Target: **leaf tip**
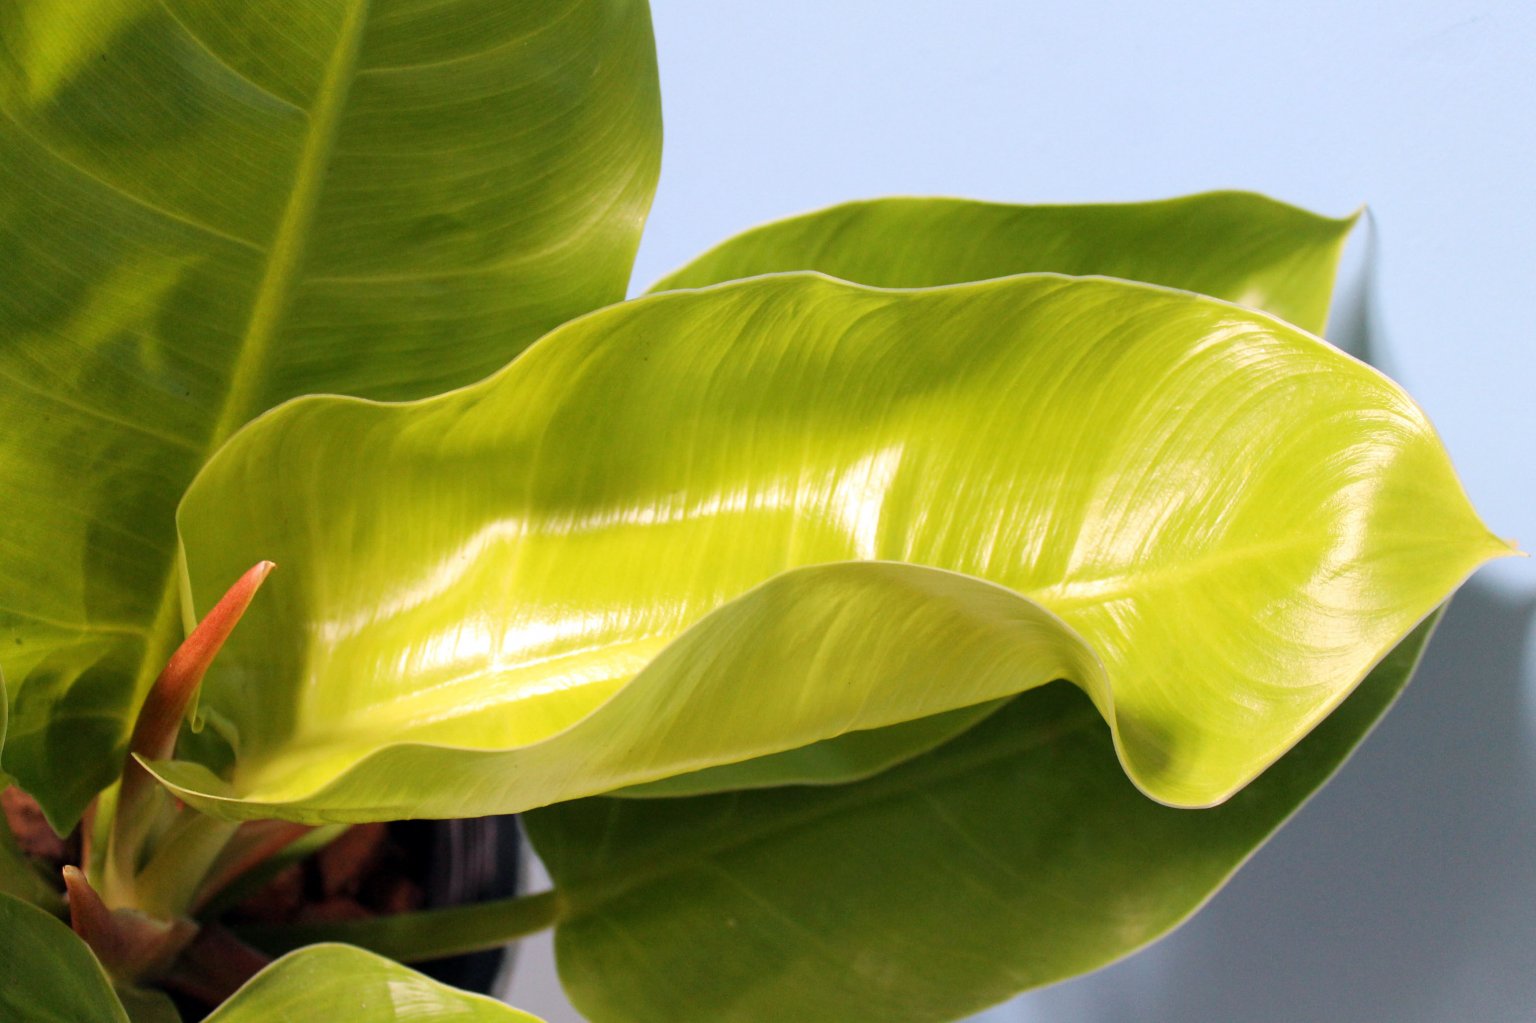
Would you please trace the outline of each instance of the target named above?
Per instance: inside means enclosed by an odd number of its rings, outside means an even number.
[[[94,949],[99,949],[110,932],[110,912],[81,869],[73,865],[66,865],[61,869],[68,898],[68,905],[72,929]]]
[[[247,610],[256,593],[275,566],[271,560],[262,560],[246,571],[198,624],[167,662],[140,711],[131,744],[131,750],[150,759],[163,759],[171,755],[177,730],[205,673]]]
[[[1482,530],[1481,545],[1481,564],[1512,557],[1526,558],[1531,555],[1521,548],[1518,541],[1513,538],[1500,536],[1484,526]]]

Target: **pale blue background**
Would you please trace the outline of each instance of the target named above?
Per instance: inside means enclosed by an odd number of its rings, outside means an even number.
[[[1536,287],[1536,5],[1527,0],[1486,3],[1364,2],[1111,3],[782,0],[771,4],[660,0],[654,3],[667,130],[663,177],[635,277],[641,287],[709,245],[754,223],[835,202],[885,194],[949,194],[1018,202],[1137,200],[1226,187],[1249,188],[1335,215],[1369,203],[1373,222],[1351,251],[1348,281],[1329,333],[1369,354],[1415,394],[1441,429],[1474,500],[1494,529],[1536,547],[1532,454],[1536,413],[1530,300]],[[1095,976],[1032,994],[986,1016],[988,1023],[1145,1021],[1495,1023],[1536,1019],[1536,669],[1530,651],[1536,572],[1529,560],[1486,569],[1457,601],[1408,695],[1340,776],[1192,922],[1155,947]],[[570,1020],[549,992],[547,949],[532,949],[514,991],[526,1008]]]

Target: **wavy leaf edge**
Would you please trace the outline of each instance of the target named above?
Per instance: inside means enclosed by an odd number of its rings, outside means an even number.
[[[721,255],[773,231],[803,225],[828,216],[874,209],[884,205],[942,204],[956,208],[1004,213],[1026,211],[1069,213],[1085,211],[1135,212],[1190,207],[1214,200],[1232,200],[1252,202],[1317,225],[1333,227],[1337,231],[1339,247],[1333,258],[1333,270],[1342,256],[1342,244],[1369,208],[1363,203],[1346,216],[1329,216],[1259,191],[1218,188],[1151,199],[1098,202],[1019,203],[944,193],[901,193],[834,202],[764,219],[702,250],[692,258],[661,275],[636,297],[644,297],[679,290],[694,290],[698,285],[675,285]],[[1004,274],[975,281],[990,280],[1020,274]]]
[[[904,294],[992,289],[1025,279],[1111,283],[1130,291],[1177,295],[1226,307],[1239,315],[1273,323],[1350,362],[1400,392],[1401,388],[1381,371],[1313,333],[1262,310],[1184,289],[1104,276],[1033,272],[964,283],[920,288],[886,288],[849,281],[816,271],[783,271],[691,288],[655,292],[583,314],[545,335],[500,370],[479,381],[429,397],[404,401],[387,401],[343,395],[305,395],[277,405],[243,427],[199,473],[200,479],[257,431],[308,406],[337,405],[399,410],[425,407],[496,388],[498,383],[569,333],[635,305],[676,301],[685,296],[725,292],[767,280],[818,281],[861,292]],[[145,767],[180,798],[216,816],[239,819],[271,816],[302,821],[358,821],[384,819],[379,808],[351,808],[317,813],[305,807],[344,787],[349,776],[387,760],[397,751],[421,750],[490,757],[533,748],[559,739],[599,713],[642,677],[642,670],[571,726],[536,742],[502,749],[410,740],[382,746],[306,793],[282,800],[244,799],[199,764],[176,760],[142,761]],[[1503,557],[1525,555],[1511,542],[1499,538],[1484,528],[1487,543],[1456,583],[1414,615],[1412,622],[1375,651],[1368,666],[1342,687],[1283,746],[1275,748],[1259,769],[1211,799],[1188,801],[1168,798],[1148,789],[1145,779],[1128,755],[1101,658],[1092,653],[1105,703],[1083,680],[1069,679],[1092,698],[1112,730],[1117,757],[1131,782],[1152,800],[1173,807],[1196,809],[1221,804],[1293,747],[1354,691],[1357,685],[1480,566]],[[1057,621],[1066,639],[1092,652],[1093,648],[1045,605],[993,581],[938,567],[890,561],[860,560],[843,563],[856,566],[883,565],[909,571],[941,573],[1000,590]],[[716,617],[782,579],[804,572],[837,567],[838,562],[789,568],[714,609],[671,639],[646,667]],[[621,786],[565,795],[543,803],[505,807],[501,812],[517,812],[570,798],[612,793],[616,788],[681,776],[696,770],[752,759],[743,757],[637,777]],[[192,616],[190,579],[180,523],[188,499],[184,497],[177,516],[184,617]],[[1433,444],[1444,445],[1428,417],[1413,403]],[[802,747],[793,745],[764,750],[751,756],[765,756]]]

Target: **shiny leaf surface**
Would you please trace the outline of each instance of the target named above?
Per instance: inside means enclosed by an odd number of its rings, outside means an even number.
[[[392,398],[426,395],[483,377],[551,327],[622,296],[659,164],[659,107],[648,8],[641,0],[562,0],[534,5],[468,0],[12,0],[0,6],[0,315],[0,487],[8,496],[6,529],[0,535],[0,650],[15,704],[5,763],[65,830],[118,765],[132,707],[180,638],[173,509],[203,459],[248,418],[293,395],[323,391]]]
[[[195,598],[202,609],[251,561],[269,556],[282,567],[209,676],[205,696],[240,756],[227,781],[185,761],[155,767],[190,802],[218,814],[319,820],[501,813],[609,790],[995,700],[1063,676],[1083,687],[1112,726],[1117,752],[1134,783],[1162,802],[1195,806],[1222,801],[1297,741],[1478,564],[1509,550],[1476,520],[1424,415],[1383,376],[1279,320],[1195,295],[1117,281],[1036,275],[923,291],[876,291],[812,275],[785,275],[639,300],[592,314],[548,336],[497,377],[440,398],[396,407],[333,397],[292,402],[239,435],[197,479],[179,514]]]
[[[541,1023],[538,1019],[486,996],[455,989],[377,955],[345,945],[316,945],[287,955],[268,966],[207,1018],[209,1023],[270,1023],[277,1020],[333,1020],[351,1023]]]
[[[0,948],[4,948],[4,983],[0,983],[0,1019],[41,1023],[130,1023],[108,978],[86,945],[64,923],[42,910],[0,892]]]
[[[1329,219],[1253,193],[1215,192],[1156,202],[1062,206],[1022,206],[954,199],[895,198],[849,203],[764,225],[731,238],[656,284],[652,291],[699,287],[764,273],[808,270],[879,287],[931,287],[1033,272],[1110,276],[1191,290],[1268,311],[1316,333],[1323,331],[1340,251],[1355,219]],[[631,792],[646,796],[692,794],[786,783],[840,782],[872,774],[962,732],[987,712],[976,707],[884,729],[857,732],[770,757],[712,768],[638,787]]]
[[[1337,711],[1271,769],[1220,808],[1194,811],[1157,806],[1134,789],[1115,764],[1110,734],[1088,700],[1060,683],[1020,697],[985,723],[932,753],[858,785],[754,791],[681,800],[587,799],[536,811],[524,820],[569,909],[555,936],[559,973],[572,1001],[593,1023],[664,1023],[679,1013],[720,1023],[843,1023],[848,1020],[919,1023],[956,1019],[1027,989],[1095,969],[1157,938],[1192,913],[1338,766],[1404,686],[1431,629],[1426,623],[1399,646]]]
[[[1315,333],[1324,329],[1339,254],[1354,219],[1329,219],[1253,193],[1215,192],[1162,201],[1118,204],[1019,206],[959,199],[893,198],[849,203],[763,225],[728,240],[654,285],[652,291],[699,287],[765,273],[806,270],[878,287],[930,287],[1035,272],[1109,276],[1186,289],[1267,311]]]

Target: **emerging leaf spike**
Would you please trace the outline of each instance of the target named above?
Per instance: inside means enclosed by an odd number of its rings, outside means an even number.
[[[72,928],[91,949],[101,964],[117,980],[131,983],[161,975],[198,931],[198,926],[188,919],[159,920],[133,910],[111,910],[80,869],[71,865],[63,867],[63,875],[68,894]]]
[[[131,752],[147,759],[164,759],[173,755],[175,739],[187,708],[210,665],[244,614],[255,594],[275,565],[270,561],[262,561],[245,572],[201,621],[176,651],[156,680],[137,718],[131,744]]]
[[[80,869],[72,865],[65,865],[62,870],[67,891],[72,930],[105,960],[106,946],[113,942],[116,936],[112,923],[111,912]]]
[[[152,817],[149,806],[154,788],[151,778],[135,758],[162,759],[173,756],[180,725],[204,675],[275,564],[263,560],[243,573],[177,649],[155,681],[138,714],[124,767],[113,825],[103,889],[109,906],[137,906],[140,900],[134,888]]]

